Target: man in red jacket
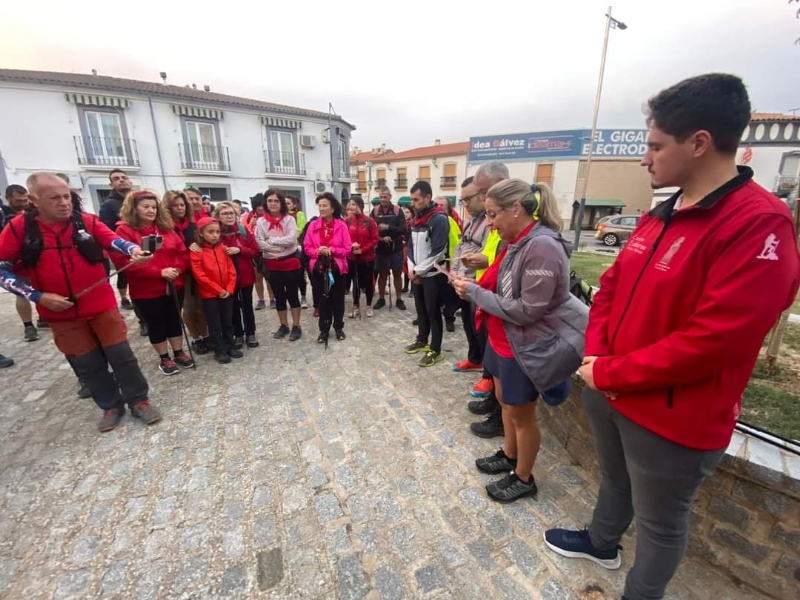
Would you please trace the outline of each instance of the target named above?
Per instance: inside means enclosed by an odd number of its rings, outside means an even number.
[[[690,509],[699,486],[713,471],[729,443],[741,407],[742,397],[765,337],[782,312],[794,301],[800,281],[800,260],[793,222],[786,206],[752,180],[752,169],[735,165],[735,152],[752,113],[746,90],[740,78],[725,74],[709,74],[688,79],[655,95],[648,103],[648,149],[641,165],[648,168],[654,188],[681,187],[675,195],[646,214],[613,265],[602,278],[591,312],[581,375],[586,383],[582,401],[593,430],[602,479],[591,526],[582,531],[555,529],[545,532],[546,545],[563,556],[586,558],[611,569],[620,567],[619,541],[635,516],[638,522],[636,558],[626,580],[624,599],[661,599],[685,552]]]
[[[26,182],[36,211],[14,217],[0,235],[0,287],[37,303],[39,314],[50,322],[55,344],[68,358],[79,377],[88,387],[94,400],[104,413],[99,425],[100,431],[111,431],[125,414],[125,404],[129,405],[134,416],[149,424],[161,419],[160,411],[148,401],[148,386],[128,343],[126,325],[118,310],[114,291],[105,279],[104,250],[129,255],[134,263],[143,263],[151,258],[137,246],[119,238],[94,215],[74,212],[70,189],[60,178],[48,173],[33,173]],[[30,278],[30,286],[13,275],[13,267],[19,259]],[[80,293],[99,281],[104,283],[84,293]],[[109,362],[114,373],[108,370]]]

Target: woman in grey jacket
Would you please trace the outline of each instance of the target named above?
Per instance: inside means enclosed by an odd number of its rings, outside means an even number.
[[[506,474],[501,480],[485,487],[492,500],[511,502],[521,497],[538,493],[532,470],[540,446],[541,434],[536,420],[535,403],[541,390],[549,403],[557,403],[567,395],[569,377],[579,367],[583,353],[583,337],[588,319],[588,308],[569,292],[569,257],[571,245],[560,236],[562,221],[553,192],[544,184],[531,185],[519,179],[509,179],[496,184],[486,193],[486,216],[505,243],[505,247],[478,283],[458,277],[451,282],[458,294],[478,306],[476,319],[484,321],[488,335],[483,364],[493,377],[497,396],[501,404],[505,436],[504,445],[496,454],[476,461],[477,469],[490,474]]]

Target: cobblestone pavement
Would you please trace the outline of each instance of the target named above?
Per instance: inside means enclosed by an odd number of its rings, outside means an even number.
[[[157,372],[153,352],[138,335],[133,344],[165,420],[149,429],[127,416],[117,430],[102,436],[95,427],[99,412],[90,400],[76,399],[76,380],[44,331],[39,342],[25,344],[10,295],[0,294],[0,350],[18,363],[0,375],[0,597],[12,599],[299,598],[479,598],[619,598],[626,570],[611,572],[585,562],[559,559],[542,547],[542,530],[553,525],[582,525],[589,520],[596,488],[546,432],[535,472],[540,496],[506,506],[488,501],[482,486],[493,479],[475,471],[474,458],[495,451],[498,441],[477,439],[468,432],[467,391],[478,375],[454,374],[449,365],[464,353],[463,333],[445,334],[446,362],[424,371],[400,348],[413,340],[412,313],[383,309],[372,320],[346,321],[347,341],[333,341],[327,351],[317,344],[310,310],[303,311],[305,337],[297,343],[271,340],[266,332],[275,329],[275,311],[256,312],[262,346],[231,365],[221,366],[202,356],[198,368],[168,379]],[[686,561],[672,585],[670,598],[753,599],[698,562]],[[635,539],[626,535],[624,567],[629,566]]]

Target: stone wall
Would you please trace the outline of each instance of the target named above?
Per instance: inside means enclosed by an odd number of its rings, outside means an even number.
[[[781,449],[747,434],[736,431],[716,473],[701,487],[695,503],[690,531],[689,552],[699,556],[734,579],[776,599],[800,598],[800,456]],[[540,418],[575,460],[595,477],[599,477],[598,466],[589,424],[580,404],[581,384],[576,383],[569,399],[561,406],[552,408],[540,402]]]

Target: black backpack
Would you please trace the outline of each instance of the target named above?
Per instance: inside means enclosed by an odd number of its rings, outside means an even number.
[[[575,296],[585,304],[591,307],[593,300],[593,290],[591,286],[583,281],[577,274],[575,270],[570,271],[570,293]]]

